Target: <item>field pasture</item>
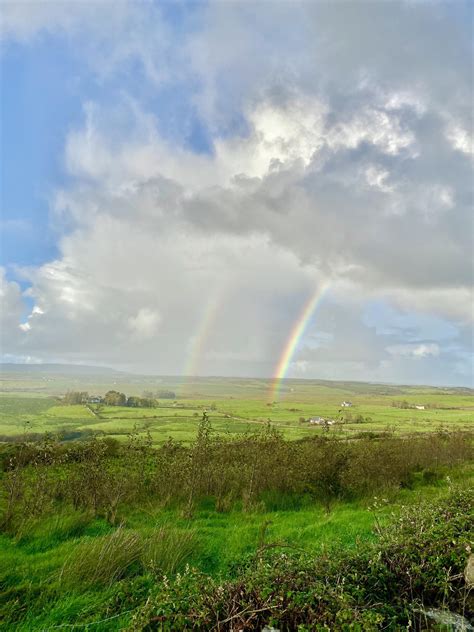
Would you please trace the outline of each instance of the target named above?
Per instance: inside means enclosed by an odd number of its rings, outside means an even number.
[[[286,439],[298,439],[326,432],[322,427],[310,425],[307,419],[318,416],[337,422],[329,428],[329,434],[343,437],[368,432],[401,434],[435,432],[441,430],[471,430],[474,425],[474,392],[468,389],[400,386],[351,382],[331,382],[311,380],[284,380],[280,386],[278,401],[268,401],[273,387],[269,380],[225,378],[163,378],[135,376],[119,373],[74,375],[55,372],[43,374],[33,373],[4,372],[1,379],[0,394],[0,437],[6,440],[27,433],[63,432],[68,433],[98,433],[123,440],[132,430],[149,431],[155,444],[162,444],[170,438],[185,442],[193,440],[203,412],[207,411],[214,433],[233,436],[254,431],[257,425],[270,423],[278,428]],[[176,393],[176,400],[158,399],[156,408],[133,408],[116,406],[78,405],[63,405],[61,399],[67,391],[83,390],[95,395],[102,395],[112,388],[128,395],[140,395],[145,391],[171,390]],[[350,401],[353,407],[341,408],[342,401]],[[410,407],[403,408],[393,405],[401,402]],[[423,411],[410,406],[426,406]]]

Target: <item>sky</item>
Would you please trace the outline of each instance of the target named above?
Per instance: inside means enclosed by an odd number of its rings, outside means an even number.
[[[473,109],[472,3],[418,1],[338,2],[156,2],[152,1],[26,2],[1,2],[0,343],[3,362],[95,364],[149,374],[315,378],[462,386],[473,386]]]

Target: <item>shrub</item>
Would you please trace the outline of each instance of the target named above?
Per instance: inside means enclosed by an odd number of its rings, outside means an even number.
[[[208,416],[204,414],[194,443],[187,447],[171,441],[158,450],[152,447],[151,436],[133,432],[124,445],[109,439],[92,438],[86,441],[62,444],[48,437],[38,444],[20,444],[4,452],[4,473],[0,481],[0,528],[13,532],[26,515],[40,516],[55,509],[58,503],[105,518],[112,525],[120,524],[123,506],[141,506],[148,501],[182,507],[186,516],[192,517],[195,508],[203,498],[213,498],[220,512],[229,510],[236,501],[248,512],[260,507],[264,499],[276,495],[304,494],[323,505],[329,513],[335,500],[361,498],[413,485],[418,482],[433,483],[440,472],[472,458],[472,433],[436,433],[422,437],[364,436],[350,442],[328,437],[316,437],[299,441],[285,441],[279,432],[268,423],[257,431],[229,441],[213,433]]]

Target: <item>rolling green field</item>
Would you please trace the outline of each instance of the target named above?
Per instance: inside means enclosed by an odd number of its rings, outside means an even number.
[[[155,443],[164,443],[169,437],[186,442],[193,439],[203,410],[207,410],[216,433],[234,435],[254,430],[256,424],[273,423],[290,440],[325,432],[321,427],[310,426],[304,419],[320,416],[338,421],[330,430],[331,435],[347,436],[365,432],[422,433],[447,429],[470,430],[474,424],[474,392],[468,389],[394,386],[357,383],[285,380],[280,387],[278,401],[269,401],[272,384],[268,380],[220,378],[162,378],[140,377],[118,374],[112,379],[108,376],[73,376],[53,374],[47,376],[4,374],[1,381],[0,400],[0,436],[6,439],[27,432],[38,433],[64,431],[97,432],[121,439],[135,428],[149,431]],[[92,394],[102,395],[109,389],[119,390],[129,395],[141,395],[145,390],[170,389],[176,393],[177,400],[159,400],[159,405],[152,409],[119,407],[65,406],[58,400],[69,390],[86,390]],[[392,405],[402,401],[411,406],[424,405],[427,409],[401,408]],[[352,408],[341,409],[341,401],[352,401]]]

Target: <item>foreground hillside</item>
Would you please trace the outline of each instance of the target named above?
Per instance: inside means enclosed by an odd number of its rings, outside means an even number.
[[[194,441],[187,445],[172,440],[156,449],[149,434],[134,432],[122,443],[105,436],[66,442],[55,436],[3,445],[1,452],[0,623],[7,630],[83,629],[102,630],[260,629],[269,624],[281,630],[362,630],[420,628],[430,608],[441,608],[469,618],[474,610],[464,572],[473,536],[472,509],[472,434],[440,432],[425,435],[361,437],[350,441],[329,435],[288,442],[270,423],[235,438],[217,435],[206,415],[201,416]]]
[[[164,630],[185,629],[257,630],[275,626],[279,630],[384,630],[429,629],[472,630],[469,620],[474,616],[473,577],[465,570],[472,544],[474,489],[451,491],[449,495],[433,504],[422,504],[402,511],[397,519],[384,529],[379,527],[376,542],[358,546],[355,551],[332,546],[316,555],[288,548],[281,544],[261,545],[254,555],[243,561],[235,576],[227,580],[212,580],[209,576],[187,567],[182,575],[153,587],[145,605],[134,613],[129,629]]]

